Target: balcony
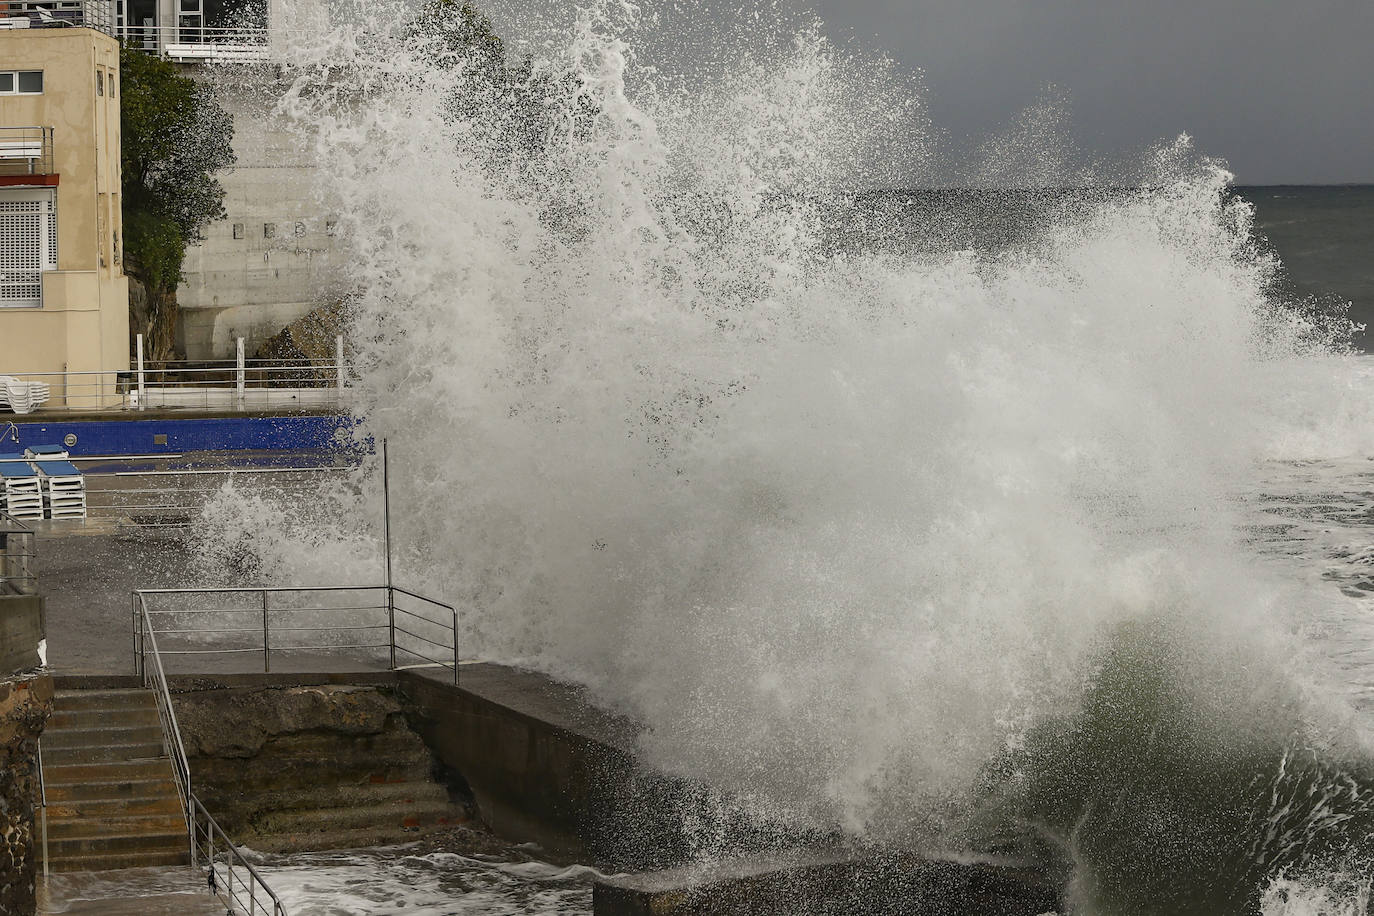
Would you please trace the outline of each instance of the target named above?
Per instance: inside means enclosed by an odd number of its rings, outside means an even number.
[[[111,34],[114,24],[109,0],[8,0],[6,13],[0,14],[0,28],[56,28],[78,26],[93,28]]]
[[[269,58],[265,7],[255,16],[224,0],[178,0],[175,24],[155,23],[156,13],[152,6],[134,4],[129,0],[117,6],[106,0],[0,0],[0,8],[7,8],[0,16],[0,29],[87,27],[99,30],[135,48],[181,62],[228,61],[261,61]],[[231,26],[205,24],[239,22],[244,24]]]
[[[54,162],[53,127],[0,127],[0,186],[53,186],[57,184]]]
[[[120,37],[131,46],[181,62],[216,61],[260,61],[268,59],[267,29],[260,27],[226,28],[202,26],[193,22],[184,22],[175,26],[128,26]]]

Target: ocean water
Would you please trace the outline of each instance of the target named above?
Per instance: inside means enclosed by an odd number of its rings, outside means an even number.
[[[1015,851],[1070,870],[1073,914],[1364,913],[1374,848],[1374,721],[1368,704],[1374,375],[1339,301],[1358,292],[1355,260],[1316,289],[1284,227],[1326,225],[1333,198],[1298,206],[1233,188],[1225,164],[1179,136],[1142,152],[1132,175],[1056,172],[1052,133],[1023,122],[987,148],[986,187],[953,191],[857,193],[854,188],[918,184],[926,125],[919,92],[887,61],[827,41],[822,26],[757,19],[713,38],[721,66],[707,76],[675,74],[650,57],[653,11],[596,2],[549,38],[513,86],[383,3],[351,23],[292,43],[275,114],[308,143],[349,257],[351,344],[359,356],[362,433],[390,441],[398,577],[460,604],[468,653],[583,683],[605,704],[642,722],[645,764],[706,783],[769,824],[842,831],[870,843]],[[377,468],[368,465],[352,485],[322,489],[306,506],[239,487],[206,505],[202,562],[293,583],[373,579],[379,561]],[[706,816],[689,826],[702,857],[730,854]],[[1010,189],[1017,163],[1034,163],[1037,184],[1078,191]],[[391,889],[356,886],[350,893],[392,907]]]
[[[1374,325],[1374,206],[1374,185],[1350,186],[1282,186],[1237,188],[1237,192],[1256,206],[1256,232],[1270,243],[1283,261],[1287,289],[1298,295],[1315,297],[1323,301],[1351,301],[1351,318],[1365,325]],[[1356,342],[1365,349],[1371,349],[1371,338],[1366,334],[1357,335]]]

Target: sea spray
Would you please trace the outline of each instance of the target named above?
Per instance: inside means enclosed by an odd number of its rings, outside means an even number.
[[[1203,621],[1191,634],[1209,647],[1253,650],[1280,689],[1306,654],[1294,634],[1315,599],[1252,557],[1235,491],[1279,442],[1339,433],[1361,448],[1358,403],[1346,417],[1310,420],[1338,392],[1340,324],[1315,322],[1272,298],[1277,263],[1254,244],[1249,206],[1228,192],[1229,174],[1182,139],[1147,158],[1133,186],[1057,196],[997,247],[903,246],[859,232],[837,245],[829,221],[854,203],[874,150],[899,151],[921,110],[885,63],[835,49],[814,26],[785,39],[740,35],[733,64],[708,85],[675,84],[643,67],[635,9],[603,3],[579,11],[568,38],[501,85],[388,10],[294,43],[278,115],[312,139],[324,198],[340,208],[364,434],[392,442],[394,523],[403,576],[462,605],[461,644],[482,658],[535,668],[588,685],[603,702],[644,722],[644,761],[751,800],[770,817],[900,844],[939,843],[960,836],[985,800],[987,768],[1019,748],[1044,748],[1051,725],[1081,716],[1109,635],[1162,621]],[[272,532],[270,573],[323,572],[318,534],[302,538],[285,522]],[[352,576],[378,508],[366,503],[335,518]],[[210,515],[219,525],[241,502],[223,499]],[[1080,856],[1086,888],[1101,860]],[[466,93],[505,107],[454,105]],[[928,145],[911,133],[917,164]]]

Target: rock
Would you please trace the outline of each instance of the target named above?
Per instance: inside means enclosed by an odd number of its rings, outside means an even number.
[[[38,796],[36,761],[38,739],[53,708],[53,684],[50,675],[41,674],[0,679],[0,914],[34,914],[37,855],[34,832],[34,801]]]

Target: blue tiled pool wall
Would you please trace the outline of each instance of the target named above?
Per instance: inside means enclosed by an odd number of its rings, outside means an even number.
[[[16,423],[20,447],[68,443],[67,436],[75,436],[75,442],[66,446],[72,456],[173,454],[186,452],[252,450],[357,450],[352,431],[357,421],[352,417],[333,415],[203,418],[167,418]]]

